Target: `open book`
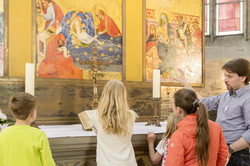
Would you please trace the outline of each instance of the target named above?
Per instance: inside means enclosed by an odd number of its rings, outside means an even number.
[[[84,111],[78,114],[78,116],[81,122],[82,126],[84,130],[92,130],[92,119],[91,121],[92,113],[95,111],[91,110],[87,110],[85,111]]]

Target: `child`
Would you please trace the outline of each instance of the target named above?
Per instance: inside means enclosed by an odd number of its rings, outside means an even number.
[[[97,156],[96,160],[98,166],[137,166],[137,165],[133,148],[131,141],[133,127],[135,120],[136,116],[135,112],[129,109],[127,99],[127,91],[125,85],[121,81],[117,80],[110,80],[104,87],[97,110],[93,112],[92,122],[93,124],[93,128],[97,135]]]
[[[165,163],[167,152],[168,147],[171,135],[177,130],[176,124],[178,123],[180,119],[178,118],[173,114],[173,113],[169,115],[167,122],[166,132],[163,136],[161,141],[160,141],[155,149],[156,149],[156,151],[155,153],[154,147],[154,143],[156,136],[154,133],[155,132],[149,132],[147,135],[148,145],[149,149],[149,153],[152,164],[156,165],[157,164],[162,160],[162,164],[160,165],[164,166],[165,164]]]
[[[36,119],[36,98],[32,95],[28,93],[21,92],[17,93],[10,98],[9,105],[12,114],[16,121],[15,125],[8,127],[4,131],[0,133],[0,165],[3,166],[55,166],[54,160],[53,160],[48,140],[45,134],[42,130],[32,127],[30,127],[30,123]]]
[[[169,166],[176,165],[176,166],[183,165],[216,166],[225,166],[229,159],[229,151],[220,125],[212,121],[208,120],[208,114],[205,105],[199,101],[195,92],[191,90],[187,89],[181,89],[174,94],[174,98],[173,107],[174,114],[182,119],[177,125],[178,129],[174,132],[171,138],[169,145],[168,152],[165,165]]]

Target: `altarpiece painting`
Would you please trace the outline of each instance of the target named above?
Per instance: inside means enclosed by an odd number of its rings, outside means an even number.
[[[146,33],[145,37],[146,47],[144,62],[145,74],[145,78],[146,82],[151,82],[153,77],[153,69],[160,69],[162,83],[174,84],[178,83],[173,80],[173,78],[179,76],[178,68],[182,69],[185,73],[187,80],[194,85],[202,85],[204,80],[203,76],[204,50],[203,40],[204,41],[202,29],[203,25],[203,9],[202,0],[188,0],[190,1],[182,0],[145,0]]]
[[[37,72],[37,76],[43,78],[61,78],[84,79],[92,79],[92,71],[88,62],[95,61],[107,64],[102,66],[101,72],[98,79],[108,80],[111,79],[122,79],[122,71],[123,57],[124,59],[122,37],[123,33],[122,22],[122,17],[123,5],[122,0],[69,0],[36,0],[36,28],[36,50]],[[93,47],[95,47],[97,51],[97,56],[93,59]]]

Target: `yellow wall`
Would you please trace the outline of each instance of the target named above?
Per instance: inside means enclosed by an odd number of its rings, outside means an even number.
[[[142,81],[142,38],[143,40],[142,31],[142,1],[144,0],[127,0],[126,3],[126,80],[129,81]]]
[[[9,0],[9,75],[17,77],[23,77],[25,73],[25,63],[33,61],[32,60],[31,50],[32,46],[32,37],[31,33],[32,23],[32,0],[25,0],[21,1],[17,0]],[[126,55],[126,81],[142,81],[142,0],[126,0],[126,37]]]
[[[9,76],[12,76],[23,77],[25,72],[25,63],[30,62],[31,62],[31,48],[32,44],[31,39],[31,27],[32,29],[31,20],[31,0],[26,0],[22,1],[18,0],[9,0]]]

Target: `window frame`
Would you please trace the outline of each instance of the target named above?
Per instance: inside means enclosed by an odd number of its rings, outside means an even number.
[[[207,13],[206,13],[207,15],[207,27],[206,25],[207,31],[205,31],[205,36],[209,36],[210,34],[210,27],[209,29],[210,25],[210,0],[207,0],[207,3],[204,3],[205,8],[204,6],[204,12],[206,12],[205,10],[206,6],[207,8]],[[204,22],[204,26],[205,28],[205,24]],[[204,18],[205,20],[205,15]]]
[[[215,22],[216,26],[216,36],[223,36],[230,35],[243,34],[243,25],[244,27],[243,23],[244,15],[243,16],[244,11],[243,0],[234,1],[230,2],[223,2],[219,3],[219,0],[216,0],[215,6],[216,6],[215,12],[216,14],[216,18]],[[240,3],[240,30],[232,31],[227,31],[219,32],[219,5],[226,4],[231,4],[234,3]]]

